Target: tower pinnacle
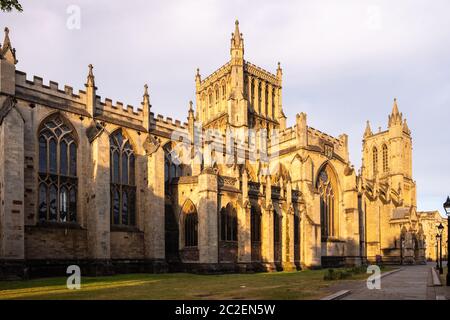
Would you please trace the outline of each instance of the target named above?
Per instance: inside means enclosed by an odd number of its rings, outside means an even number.
[[[16,50],[12,47],[11,42],[9,36],[9,31],[8,27],[5,27],[4,32],[4,40],[2,45],[0,45],[0,59],[4,59],[11,63],[15,65],[18,61],[16,58]]]
[[[243,39],[242,34],[239,29],[239,22],[237,19],[235,22],[235,29],[233,34],[232,32],[231,44],[231,48],[230,52],[232,56],[232,57],[239,58],[243,58],[244,50],[244,43]]]

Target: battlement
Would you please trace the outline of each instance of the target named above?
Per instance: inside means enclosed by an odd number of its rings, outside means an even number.
[[[38,96],[45,101],[53,101],[60,104],[65,100],[75,103],[78,108],[86,109],[86,103],[87,99],[85,90],[79,90],[78,93],[74,93],[73,87],[65,84],[63,89],[60,88],[58,82],[50,80],[48,84],[44,82],[43,78],[39,76],[33,76],[32,80],[27,79],[27,73],[20,71],[16,71],[16,87],[27,96]],[[101,96],[97,95],[95,99],[95,115],[103,115],[110,118],[132,123],[136,125],[142,125],[144,117],[142,106],[136,108],[131,105],[125,105],[119,101],[113,103],[112,99],[106,98],[102,101]],[[47,105],[51,106],[52,104]]]
[[[251,74],[259,77],[273,84],[278,84],[278,80],[276,75],[256,65],[249,62],[250,61],[245,61],[245,70]]]
[[[204,79],[200,82],[201,88],[200,90],[204,88],[206,86],[211,82],[213,82],[217,79],[221,77],[228,72],[229,72],[230,62],[228,62],[222,66]]]
[[[97,104],[96,109],[98,113],[107,114],[112,114],[116,116],[129,118],[135,120],[142,121],[143,117],[143,112],[142,108],[136,108],[131,105],[125,105],[121,102],[117,100],[114,105],[112,99],[107,98],[106,97],[104,101],[100,101],[101,97],[97,96]]]
[[[47,86],[44,82],[43,78],[39,76],[33,76],[33,80],[28,80],[26,72],[18,71],[17,69],[15,81],[17,86],[39,92],[48,95],[50,95],[80,103],[84,103],[85,97],[86,92],[80,89],[77,95],[73,91],[73,87],[64,84],[64,90],[60,90],[58,82],[50,80]]]
[[[334,137],[323,132],[312,127],[308,127],[308,135],[318,138],[327,142],[341,146],[345,145],[344,144],[342,140]]]
[[[164,117],[163,115],[159,114],[154,118],[157,125],[168,126],[169,128],[176,129],[180,129],[184,130],[187,129],[188,125],[187,123],[182,123],[182,122],[178,120],[174,120],[170,117]],[[152,115],[154,114],[152,113],[151,113]]]

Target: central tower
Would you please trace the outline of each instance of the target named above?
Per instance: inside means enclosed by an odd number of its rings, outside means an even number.
[[[224,65],[203,80],[198,69],[196,76],[196,120],[202,123],[204,129],[216,129],[223,133],[229,127],[233,128],[266,129],[270,132],[274,129],[285,129],[286,123],[286,118],[282,110],[281,96],[282,72],[279,62],[276,74],[271,73],[249,62],[244,59],[244,40],[239,28],[239,22],[236,20],[234,31],[231,36],[230,55],[230,60]]]

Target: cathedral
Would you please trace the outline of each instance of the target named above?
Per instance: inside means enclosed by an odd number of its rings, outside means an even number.
[[[151,109],[149,87],[144,85],[142,102],[135,107],[98,96],[93,66],[89,65],[84,89],[76,92],[68,84],[62,88],[54,81],[45,82],[38,76],[29,79],[25,73],[16,69],[18,61],[7,28],[0,50],[0,277],[64,274],[68,265],[79,265],[83,274],[109,274],[121,272],[239,272],[295,270],[324,267],[351,266],[369,263],[424,263],[427,240],[416,205],[416,185],[412,175],[412,145],[411,132],[395,100],[386,131],[372,132],[368,122],[363,138],[363,161],[361,170],[356,171],[349,159],[348,137],[344,132],[337,138],[309,126],[305,112],[298,113],[293,126],[287,127],[282,101],[283,73],[280,63],[273,74],[244,59],[244,41],[237,20],[230,44],[230,60],[208,76],[203,78],[198,68],[195,77],[196,102],[187,104],[187,123],[154,114]]]

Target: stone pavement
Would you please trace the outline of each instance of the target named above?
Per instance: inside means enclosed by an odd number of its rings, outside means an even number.
[[[366,285],[366,282],[360,282],[352,285],[350,294],[341,299],[344,300],[436,300],[436,293],[432,284],[431,272],[432,264],[427,265],[423,265],[401,266],[401,270],[381,278],[381,289],[377,289],[369,290]]]

